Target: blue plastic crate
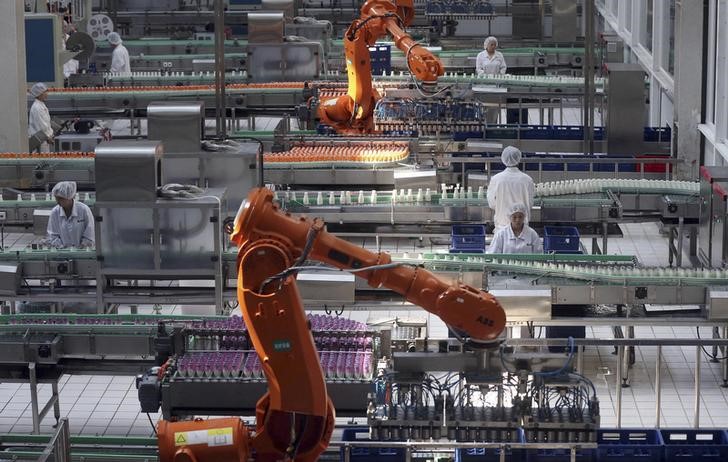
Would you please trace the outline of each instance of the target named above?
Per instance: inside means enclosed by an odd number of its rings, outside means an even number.
[[[552,139],[553,135],[553,129],[551,126],[535,125],[528,125],[520,127],[520,139],[534,139],[545,140]]]
[[[506,125],[496,125],[487,127],[485,131],[485,139],[518,139],[518,131],[517,127]]]
[[[579,126],[568,126],[562,125],[560,126],[554,126],[552,130],[553,139],[562,140],[581,140],[584,138],[584,134],[583,127]]]
[[[350,447],[350,462],[405,462],[405,448],[386,448],[388,447],[374,448]],[[370,441],[368,437],[369,431],[368,427],[356,427],[343,429],[342,436],[342,441]],[[342,446],[340,450],[340,457],[342,461],[345,460],[345,450]]]
[[[579,250],[579,233],[577,228],[570,227],[544,226],[544,250],[546,253],[551,252],[559,253],[563,251],[570,252],[574,252]]]
[[[671,141],[671,127],[644,127],[644,141],[651,142],[656,142],[658,141],[667,142]]]
[[[451,231],[451,240],[450,253],[483,253],[485,250],[485,226],[481,225],[453,225]]]
[[[597,434],[597,461],[602,462],[662,462],[664,455],[664,443],[659,430],[649,429],[598,429]]]
[[[468,448],[466,449],[457,449],[455,453],[455,462],[499,462],[501,450],[492,448]],[[521,462],[525,460],[525,450],[519,449],[507,448],[505,455],[508,462]],[[526,442],[523,430],[519,428],[517,431],[512,432],[514,440],[509,442],[520,443]]]
[[[370,47],[369,46],[371,65],[371,73],[374,75],[380,75],[384,72],[391,72],[391,45],[375,45]]]
[[[570,449],[530,449],[526,451],[526,462],[571,462],[571,456]],[[576,462],[597,462],[596,450],[592,449],[576,449]]]
[[[665,462],[687,461],[692,459],[720,461],[722,462],[728,460],[728,433],[723,430],[670,429],[662,429],[660,432],[665,445]]]

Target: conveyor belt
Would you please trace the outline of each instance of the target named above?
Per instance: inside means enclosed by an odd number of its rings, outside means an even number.
[[[522,255],[512,258],[507,254],[449,254],[423,253],[412,256],[407,254],[393,258],[393,260],[416,265],[424,265],[437,269],[449,269],[485,271],[504,271],[510,273],[550,277],[601,284],[627,286],[645,286],[649,285],[672,286],[728,286],[728,270],[717,268],[709,268],[635,267],[631,264],[607,265],[584,264],[572,265],[563,260],[543,261],[543,257],[531,259]]]
[[[313,164],[329,167],[343,165],[357,166],[355,165],[389,164],[406,160],[409,155],[409,143],[392,141],[388,142],[373,141],[364,143],[353,142],[347,145],[301,144],[295,144],[293,148],[282,152],[269,152],[264,155],[264,162],[270,167],[288,167],[303,164],[309,167]]]

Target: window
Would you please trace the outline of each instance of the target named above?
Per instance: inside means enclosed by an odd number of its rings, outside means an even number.
[[[645,0],[645,18],[646,22],[641,25],[641,33],[640,42],[647,50],[652,51],[653,33],[653,0]]]
[[[668,36],[668,46],[666,50],[668,54],[667,58],[668,64],[668,70],[670,74],[674,74],[674,68],[675,58],[674,54],[675,36],[675,0],[669,0]]]

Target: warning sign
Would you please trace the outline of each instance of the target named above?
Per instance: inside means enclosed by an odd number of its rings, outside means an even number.
[[[184,445],[207,444],[208,440],[207,431],[204,430],[200,431],[175,432],[175,445],[178,446]]]
[[[205,444],[211,447],[233,445],[233,427],[224,427],[214,429],[183,432],[175,432],[175,445],[178,446],[186,445]]]
[[[220,428],[208,430],[208,446],[225,446],[233,444],[233,431],[232,427],[227,427],[223,428]]]

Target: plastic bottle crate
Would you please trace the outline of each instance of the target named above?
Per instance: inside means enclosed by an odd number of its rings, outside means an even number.
[[[602,462],[662,462],[664,454],[664,443],[659,430],[649,429],[598,429],[597,434],[597,461]]]
[[[553,139],[560,140],[580,140],[584,138],[584,134],[583,127],[579,126],[568,126],[563,125],[559,126],[554,126],[552,131],[553,135]]]
[[[728,433],[723,430],[667,429],[662,429],[660,432],[665,445],[664,458],[665,462],[687,461],[696,459],[701,460],[728,461]]]
[[[455,453],[455,462],[499,462],[501,450],[493,448],[468,448],[466,449],[457,449]],[[506,448],[506,461],[513,462],[521,462],[525,460],[525,450],[520,449]],[[525,442],[525,436],[523,430],[519,428],[516,432],[511,432],[514,436],[514,443],[521,443]]]
[[[464,252],[473,253],[482,253],[485,249],[485,227],[482,225],[453,225],[451,229],[451,240],[450,253],[460,253]]]
[[[545,140],[552,139],[553,135],[553,129],[551,126],[535,125],[527,125],[521,127],[520,131],[520,135],[521,139],[536,139]]]
[[[664,173],[669,166],[671,173],[672,171],[672,165],[668,164],[656,163],[648,163],[644,162],[644,173]],[[670,157],[666,155],[637,155],[636,158],[639,159],[666,159]],[[635,171],[639,172],[640,168],[640,164],[635,164]]]
[[[644,141],[651,142],[671,142],[671,127],[644,127]]]
[[[541,162],[541,167],[542,171],[564,171],[565,165],[563,162],[558,162],[561,156],[555,156],[553,157],[539,157],[538,160],[543,160],[552,159],[556,161],[556,162]],[[533,171],[537,172],[539,169],[539,163],[531,162],[526,162],[524,171]],[[528,160],[532,160],[535,158],[528,158]]]
[[[544,226],[544,251],[557,253],[564,252],[575,252],[579,251],[579,233],[577,228],[570,227]]]
[[[530,449],[526,451],[525,462],[571,462],[571,454],[570,449]],[[592,449],[576,449],[576,462],[597,462],[596,450]]]
[[[369,447],[350,447],[350,462],[405,462],[405,448]],[[369,431],[368,427],[345,428],[342,433],[342,441],[370,441],[368,437]],[[345,448],[341,446],[340,453],[340,460],[345,460]]]
[[[384,72],[391,72],[391,45],[375,45],[370,47],[369,46],[371,66],[371,73],[374,75],[380,75]]]
[[[518,135],[518,129],[515,127],[505,125],[498,125],[494,126],[486,127],[485,134],[485,139],[517,139]]]

